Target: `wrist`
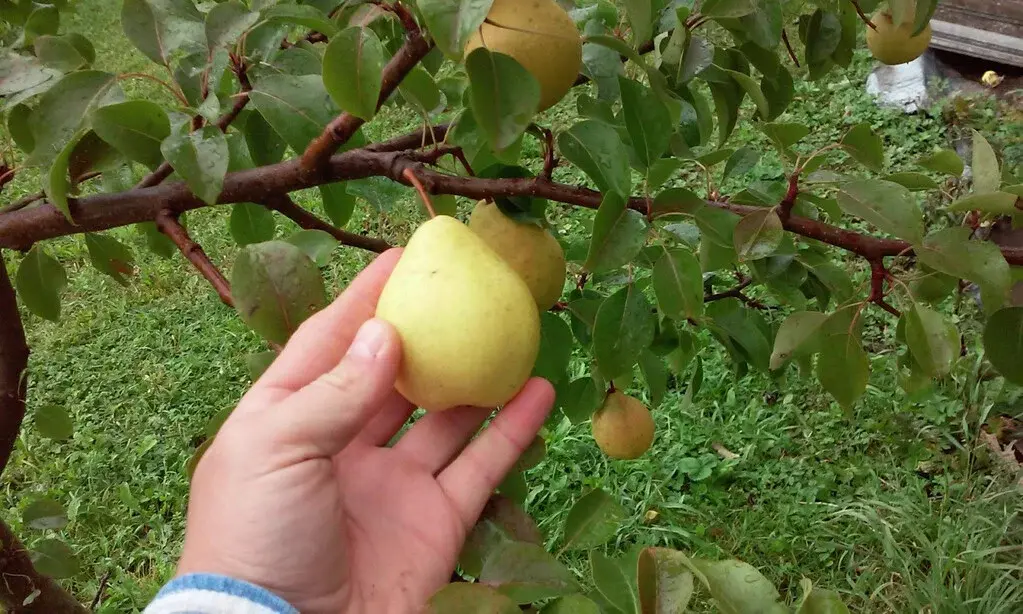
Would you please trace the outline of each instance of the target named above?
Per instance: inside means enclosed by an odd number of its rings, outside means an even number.
[[[217,612],[236,612],[240,614],[299,614],[299,611],[282,598],[264,587],[224,575],[204,573],[192,573],[176,577],[165,585],[146,609],[144,614],[179,614],[183,612],[198,614],[213,614]]]

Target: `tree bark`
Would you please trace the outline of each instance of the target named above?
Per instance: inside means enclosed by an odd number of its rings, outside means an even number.
[[[3,580],[0,584],[0,602],[7,613],[14,614],[84,614],[89,611],[71,595],[53,580],[38,573],[33,566],[28,552],[6,524],[0,520],[0,574]],[[28,605],[23,605],[37,590],[38,592]]]
[[[7,272],[5,263],[0,253],[0,473],[6,467],[18,436],[24,416],[27,390],[27,368],[29,352],[17,305],[16,295]],[[83,613],[88,611],[52,579],[37,573],[27,551],[5,523],[0,521],[0,603],[8,613],[54,614]],[[27,606],[23,604],[38,590],[39,592]]]

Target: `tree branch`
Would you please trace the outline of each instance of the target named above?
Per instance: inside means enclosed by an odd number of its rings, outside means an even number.
[[[859,4],[858,0],[850,0],[852,3],[857,13],[860,18],[867,26],[876,31],[877,31],[877,27],[871,20],[863,11]]]
[[[705,295],[704,300],[705,303],[713,302],[730,298],[737,298],[750,307],[763,310],[769,309],[769,307],[763,303],[746,295],[743,291],[752,284],[752,279],[745,279],[735,287],[722,292]]]
[[[186,258],[214,288],[223,303],[229,307],[234,307],[229,283],[223,274],[213,263],[200,245],[192,239],[185,228],[180,223],[177,216],[171,210],[163,210],[157,216],[155,222],[158,229],[172,241]]]
[[[0,474],[6,468],[17,439],[25,413],[27,389],[27,370],[29,351],[17,304],[16,294],[8,275],[4,259],[0,253]]]
[[[16,612],[20,614],[87,614],[87,610],[58,584],[48,577],[40,574],[34,567],[28,551],[4,522],[0,520],[0,574],[3,580],[0,584],[0,602],[7,612]],[[30,604],[24,605],[26,600],[38,589],[39,593]]]
[[[338,228],[319,218],[297,204],[286,194],[277,194],[263,200],[263,204],[267,207],[278,212],[292,220],[302,228],[310,230],[320,230],[329,233],[342,244],[374,252],[381,253],[393,247],[382,239],[355,234]]]
[[[384,68],[381,84],[381,89],[377,104],[378,110],[392,94],[404,78],[432,50],[433,44],[424,38],[422,32],[411,16],[405,17],[400,16],[407,31],[406,41]],[[366,121],[347,112],[334,119],[325,129],[322,134],[310,143],[301,157],[303,168],[309,171],[320,170],[328,163],[330,156],[346,143]],[[402,5],[395,3],[395,10],[406,12]]]
[[[782,39],[786,47],[787,52],[789,56],[796,68],[800,68],[800,64],[787,34],[787,32],[783,27],[782,32]]]
[[[886,301],[885,296],[884,283],[888,273],[881,258],[869,260],[871,271],[871,292],[867,300],[875,304],[896,317],[901,317],[901,312]]]

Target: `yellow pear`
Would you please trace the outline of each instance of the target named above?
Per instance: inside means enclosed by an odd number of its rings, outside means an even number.
[[[895,65],[910,62],[924,53],[928,47],[931,39],[931,28],[929,24],[917,36],[912,36],[914,25],[912,19],[905,21],[896,27],[891,14],[882,10],[877,12],[871,17],[871,22],[877,27],[876,31],[867,25],[866,36],[868,46],[874,58],[887,65]]]
[[[394,326],[402,339],[403,360],[395,388],[410,401],[427,411],[439,411],[462,405],[493,407],[505,404],[522,388],[532,371],[539,347],[539,317],[529,289],[513,270],[471,230],[452,217],[438,216],[423,224],[413,235],[383,290],[375,314]]]
[[[649,410],[637,399],[617,391],[608,394],[603,404],[593,415],[591,425],[593,436],[599,448],[608,456],[616,459],[629,460],[639,458],[650,448],[654,437],[654,420]]]
[[[553,0],[495,0],[485,22],[470,39],[466,49],[466,55],[480,47],[511,56],[536,78],[541,88],[540,111],[544,110],[554,105],[564,97],[577,79],[582,65],[582,40],[572,18]]]
[[[564,253],[560,245],[550,232],[535,224],[518,222],[505,215],[496,204],[481,199],[472,212],[468,225],[488,246],[504,259],[523,280],[531,292],[539,310],[546,311],[554,305],[562,294],[566,272],[566,263]]]

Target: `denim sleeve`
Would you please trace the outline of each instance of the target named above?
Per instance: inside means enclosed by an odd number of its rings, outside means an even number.
[[[145,610],[143,614],[299,614],[298,610],[270,591],[255,585],[229,577],[210,574],[189,574],[172,580],[164,586]]]

